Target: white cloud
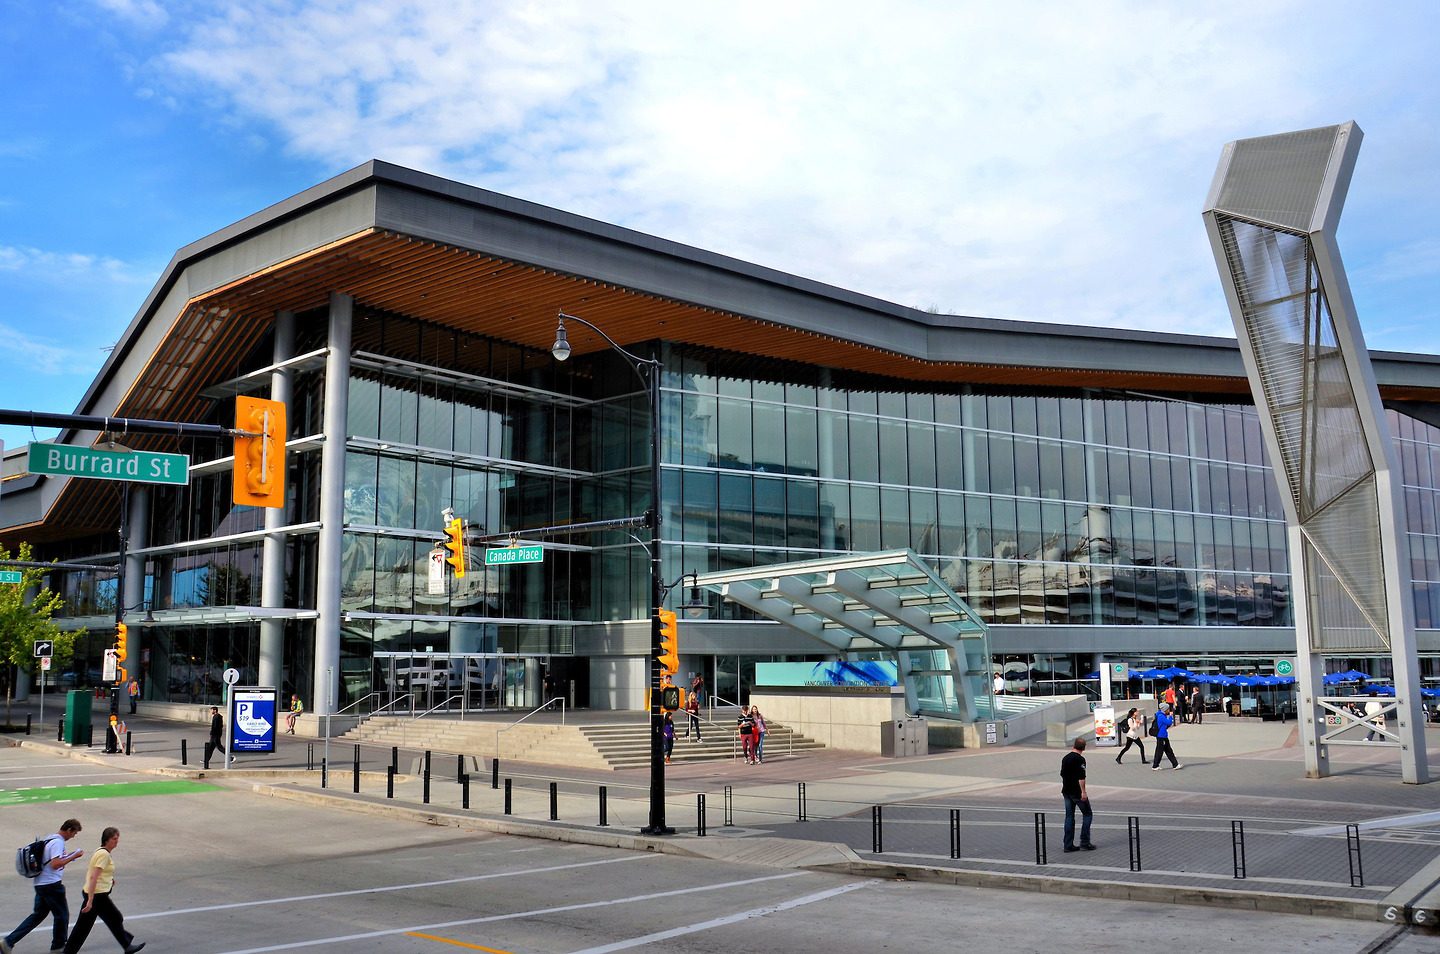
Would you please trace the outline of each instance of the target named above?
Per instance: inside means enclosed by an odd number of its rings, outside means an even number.
[[[71,285],[78,282],[132,285],[147,282],[153,277],[153,270],[141,270],[130,264],[110,257],[81,253],[53,251],[20,246],[0,245],[0,275],[5,275],[8,281],[36,284]]]
[[[175,38],[157,64],[175,100],[206,96],[232,121],[269,127],[289,153],[347,168],[374,155],[896,301],[959,313],[1223,334],[1232,333],[1199,214],[1222,144],[1231,139],[1358,118],[1372,140],[1398,136],[1420,148],[1382,150],[1385,174],[1428,182],[1437,161],[1437,56],[1427,6],[1417,2],[1364,7],[1329,2],[1213,3],[1189,10],[1114,2],[1008,5],[965,3],[688,4],[575,2],[523,4],[428,0],[388,3],[272,1],[245,5],[218,4],[171,20]],[[1412,188],[1376,200],[1435,203]],[[1437,279],[1434,258],[1421,258],[1415,277]],[[116,9],[154,6],[108,0]]]
[[[0,352],[4,352],[6,364],[13,369],[23,368],[27,374],[38,374],[46,376],[75,376],[77,368],[85,369],[84,374],[96,364],[96,353],[92,348],[77,349],[60,346],[47,339],[35,336],[0,322]],[[38,396],[31,394],[32,401]]]

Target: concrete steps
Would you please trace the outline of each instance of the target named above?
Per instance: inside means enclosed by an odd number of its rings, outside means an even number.
[[[496,722],[378,717],[367,721],[339,737],[339,741],[382,748],[397,746],[404,750],[452,753],[470,756],[609,769],[637,768],[649,765],[650,749],[649,723],[641,721],[590,725],[514,724],[507,726]],[[729,725],[712,725],[703,742],[684,738],[683,723],[678,728],[672,759],[673,763],[738,758],[738,744]],[[772,722],[765,742],[767,754],[773,756],[823,748],[819,743]]]

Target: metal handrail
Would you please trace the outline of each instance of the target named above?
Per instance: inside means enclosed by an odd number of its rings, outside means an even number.
[[[465,692],[448,697],[439,704],[424,712],[414,715],[412,706],[412,720],[418,720],[443,708],[448,708],[451,702],[457,699],[462,700],[461,718],[463,721],[465,714],[464,702],[466,698]],[[413,701],[413,693],[411,697]]]
[[[561,726],[565,725],[565,697],[557,696],[545,702],[509,725],[496,730],[495,758],[499,758],[501,754],[501,737],[502,733],[514,728],[531,717],[548,708],[558,702],[560,704]]]
[[[349,710],[357,707],[373,697],[378,697],[382,694],[380,692],[372,691],[360,699],[350,705],[332,714],[337,715],[342,715]]]

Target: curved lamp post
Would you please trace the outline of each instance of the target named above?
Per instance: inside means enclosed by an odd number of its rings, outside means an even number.
[[[598,334],[610,347],[627,361],[648,391],[651,418],[650,461],[652,499],[650,510],[645,514],[650,531],[651,598],[650,602],[651,650],[649,659],[650,759],[650,798],[649,823],[640,833],[652,835],[672,834],[675,829],[667,827],[665,816],[665,774],[662,732],[663,722],[660,687],[661,620],[658,614],[664,600],[666,588],[663,582],[660,555],[659,504],[661,492],[659,427],[660,419],[660,387],[661,363],[657,358],[644,359],[623,348],[592,322],[563,312],[558,313],[556,338],[550,352],[557,361],[565,361],[572,352],[566,329],[566,320],[578,322]]]

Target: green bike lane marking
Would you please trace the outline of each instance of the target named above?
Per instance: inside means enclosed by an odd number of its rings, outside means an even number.
[[[63,802],[118,797],[193,793],[218,790],[218,786],[209,783],[186,780],[164,780],[102,784],[55,786],[9,790],[0,790],[0,806],[45,802]]]

